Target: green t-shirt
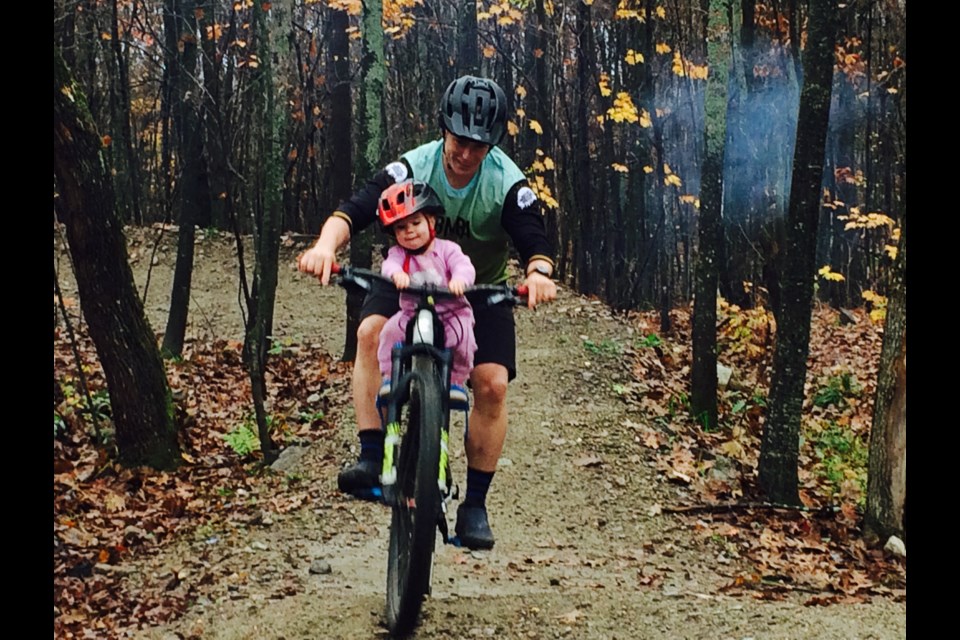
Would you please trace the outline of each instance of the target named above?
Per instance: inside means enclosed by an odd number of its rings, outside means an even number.
[[[477,274],[476,283],[499,284],[507,279],[506,269],[509,252],[509,237],[502,225],[501,218],[507,195],[517,183],[525,180],[525,176],[512,160],[497,146],[490,150],[470,183],[461,189],[454,189],[449,184],[442,166],[442,140],[436,140],[405,153],[402,158],[410,168],[413,178],[427,182],[438,195],[446,210],[446,218],[437,221],[437,235],[458,243],[473,263]]]

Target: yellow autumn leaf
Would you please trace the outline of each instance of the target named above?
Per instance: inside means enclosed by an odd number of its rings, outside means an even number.
[[[663,166],[664,174],[669,175],[673,173],[672,168],[666,163],[664,163]]]
[[[602,114],[596,116],[596,121],[597,119],[598,124],[602,126],[605,120],[605,116]]]
[[[657,6],[655,12],[657,16],[661,19],[665,19],[666,18],[666,14],[665,10],[663,6]]]
[[[655,47],[656,53],[661,54],[665,54],[671,52],[671,47],[665,43],[657,43]]]
[[[681,57],[679,52],[674,52],[673,56],[672,67],[672,71],[678,76],[683,77],[687,74]]]
[[[630,65],[639,64],[644,62],[644,58],[642,54],[631,49],[626,52],[625,61]]]
[[[709,68],[705,65],[697,65],[687,61],[686,65],[689,76],[693,79],[698,80],[704,80],[708,79],[709,73]]]
[[[640,127],[647,128],[652,127],[652,121],[650,115],[648,111],[644,109],[641,112],[639,120]]]
[[[507,126],[508,134],[511,136],[516,136],[519,132],[519,126],[512,121],[508,121]]]
[[[522,100],[527,95],[527,91],[523,85],[518,85],[516,89],[516,93]]]
[[[555,169],[555,165],[551,158],[547,157],[545,157],[543,163],[544,161],[544,165],[547,170],[551,170]]]
[[[543,202],[547,207],[555,209],[559,207],[559,202],[553,197],[549,188],[546,184],[542,175],[536,175],[534,182],[529,185],[536,194],[539,200]]]
[[[600,92],[603,97],[607,97],[611,95],[612,91],[609,85],[609,77],[604,72],[600,77],[598,84]]]
[[[496,50],[493,46],[488,44],[483,48],[482,52],[485,58],[492,58],[496,54]]]
[[[895,260],[898,252],[897,246],[893,245],[885,245],[884,250],[891,260]]]
[[[100,36],[102,40],[112,40],[112,34],[109,32],[105,31],[103,32],[102,32]]]
[[[830,265],[825,265],[818,270],[818,275],[824,279],[830,281],[835,281],[840,282],[845,280],[843,275],[832,271]]]
[[[614,100],[612,107],[607,110],[607,115],[616,122],[629,122],[631,123],[639,121],[639,115],[635,106],[629,94],[625,92],[619,92]]]
[[[893,87],[890,87],[886,89],[889,94],[894,94],[898,93],[898,92],[897,88]]]
[[[653,172],[654,171],[653,167],[647,165],[643,167],[643,170],[645,174],[649,174]]]
[[[529,128],[539,135],[543,133],[543,130],[541,126],[538,121],[534,120],[529,120]]]
[[[672,185],[678,187],[678,188],[682,186],[682,182],[680,178],[675,174],[671,174],[664,178],[664,184],[668,186]]]
[[[864,300],[873,304],[882,306],[886,304],[887,298],[871,290],[864,290],[861,295]]]
[[[517,108],[515,111],[517,117],[521,118],[525,117],[525,109],[521,108]]]
[[[697,199],[695,195],[686,194],[679,197],[679,198],[682,203],[691,204],[695,203],[696,199]]]
[[[545,167],[543,163],[539,160],[534,160],[531,166],[531,170],[537,173],[541,173],[545,171]]]
[[[628,167],[622,164],[618,163],[611,163],[611,168],[618,172],[625,173],[629,172]]]

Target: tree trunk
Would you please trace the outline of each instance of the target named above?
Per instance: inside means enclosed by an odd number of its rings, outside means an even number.
[[[159,469],[176,468],[180,455],[173,402],[155,339],[137,294],[128,260],[121,222],[115,210],[113,187],[101,154],[101,139],[94,126],[82,91],[72,79],[59,51],[54,49],[54,173],[58,195],[56,202],[58,216],[65,225],[83,312],[107,381],[116,433],[116,443],[121,464],[132,467],[144,465]]]
[[[254,4],[255,50],[260,63],[251,73],[251,86],[257,97],[255,101],[256,122],[261,123],[254,142],[256,186],[254,198],[255,206],[255,232],[254,237],[255,263],[251,305],[247,322],[244,349],[245,360],[250,378],[259,438],[264,461],[267,465],[276,459],[278,452],[272,442],[267,416],[265,371],[270,339],[278,278],[282,185],[281,151],[276,144],[280,137],[280,122],[287,110],[277,108],[274,83],[273,54],[266,12],[262,5]],[[275,22],[279,24],[287,11],[277,3],[273,9]]]
[[[785,251],[781,293],[782,299],[778,322],[770,395],[767,406],[771,409],[764,428],[759,463],[759,487],[771,501],[784,504],[799,504],[798,479],[799,434],[807,368],[813,287],[816,274],[816,238],[821,198],[821,186],[832,82],[835,36],[835,0],[810,0],[809,32],[804,59],[804,80],[800,103]]]
[[[467,75],[478,75],[480,71],[478,52],[478,33],[476,0],[462,0],[459,4],[459,28],[457,69],[458,67],[458,76]]]
[[[596,59],[593,37],[593,27],[591,23],[591,6],[585,3],[578,5],[576,26],[578,39],[577,72],[578,96],[576,110],[576,118],[577,124],[574,135],[573,155],[575,170],[575,201],[579,218],[579,244],[580,248],[577,264],[576,282],[578,291],[587,294],[596,293],[595,264],[600,259],[596,252],[596,234],[593,211],[589,126],[590,97],[592,93],[591,66]]]
[[[706,121],[704,138],[705,158],[701,183],[700,212],[698,224],[698,256],[696,268],[696,285],[692,323],[692,344],[693,358],[690,401],[692,414],[702,428],[712,430],[718,426],[717,392],[717,347],[716,320],[719,245],[722,241],[723,150],[726,134],[727,85],[728,77],[729,52],[719,38],[711,44],[709,40],[709,32],[718,33],[722,22],[722,8],[717,1],[701,0],[701,9],[709,15],[709,27],[703,36],[711,72],[708,81],[706,103]]]
[[[383,32],[381,27],[382,13],[382,0],[374,0],[363,4],[361,79],[362,85],[358,136],[357,181],[366,180],[382,165],[381,153],[384,135],[383,104],[385,87],[386,68],[384,54]],[[347,294],[347,324],[343,360],[351,361],[355,358],[357,345],[356,337],[363,294]],[[350,250],[351,264],[368,269],[372,263],[370,234],[352,236]]]
[[[906,526],[906,251],[906,220],[902,224],[893,285],[888,300],[883,343],[875,398],[868,467],[867,499],[864,528],[867,534],[879,536],[882,540],[894,534],[905,538]]]
[[[130,122],[131,106],[127,62],[123,55],[122,44],[119,33],[118,0],[113,0],[112,9],[111,31],[112,35],[111,42],[117,70],[117,86],[119,103],[116,115],[119,120],[119,127],[121,135],[119,143],[125,160],[127,189],[130,200],[130,219],[137,224],[142,224],[143,220],[140,201],[140,184],[138,164],[134,151],[133,138]],[[135,4],[132,10],[136,10]]]
[[[168,10],[173,12],[170,23],[176,26],[178,42],[182,43],[182,51],[177,58],[178,71],[172,94],[176,96],[173,107],[174,117],[174,132],[177,140],[179,176],[180,207],[177,257],[172,286],[170,307],[161,352],[167,357],[180,357],[182,353],[188,317],[195,241],[195,226],[203,208],[202,141],[199,116],[190,96],[200,93],[194,79],[196,74],[197,52],[195,4],[193,0],[168,0]]]

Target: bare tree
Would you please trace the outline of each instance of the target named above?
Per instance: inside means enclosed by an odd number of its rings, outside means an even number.
[[[127,466],[148,466],[159,469],[172,469],[178,464],[180,454],[173,402],[156,341],[135,288],[127,253],[122,223],[115,209],[113,185],[101,152],[101,140],[88,111],[84,94],[72,77],[56,46],[54,52],[54,172],[58,196],[55,202],[57,215],[65,225],[82,308],[106,378],[116,432],[116,441],[120,462]]]
[[[784,504],[799,504],[798,483],[799,433],[806,376],[813,294],[816,269],[815,254],[821,195],[821,185],[834,62],[836,0],[810,0],[809,31],[804,58],[804,80],[801,96],[788,219],[782,283],[782,300],[778,321],[771,388],[767,404],[770,409],[764,429],[758,467],[760,488],[771,501]]]

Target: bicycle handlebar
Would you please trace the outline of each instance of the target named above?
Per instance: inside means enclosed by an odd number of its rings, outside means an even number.
[[[527,293],[527,287],[521,285],[516,287],[505,284],[478,284],[465,288],[464,297],[472,295],[474,301],[483,294],[490,294],[483,301],[489,305],[506,304],[513,306],[522,304]],[[383,276],[379,272],[352,266],[333,263],[330,274],[339,275],[341,287],[350,284],[368,291],[372,290],[375,281],[391,288],[397,288],[392,280]],[[462,296],[452,293],[449,289],[435,285],[418,286],[412,285],[402,290],[397,289],[398,293],[454,299]]]

